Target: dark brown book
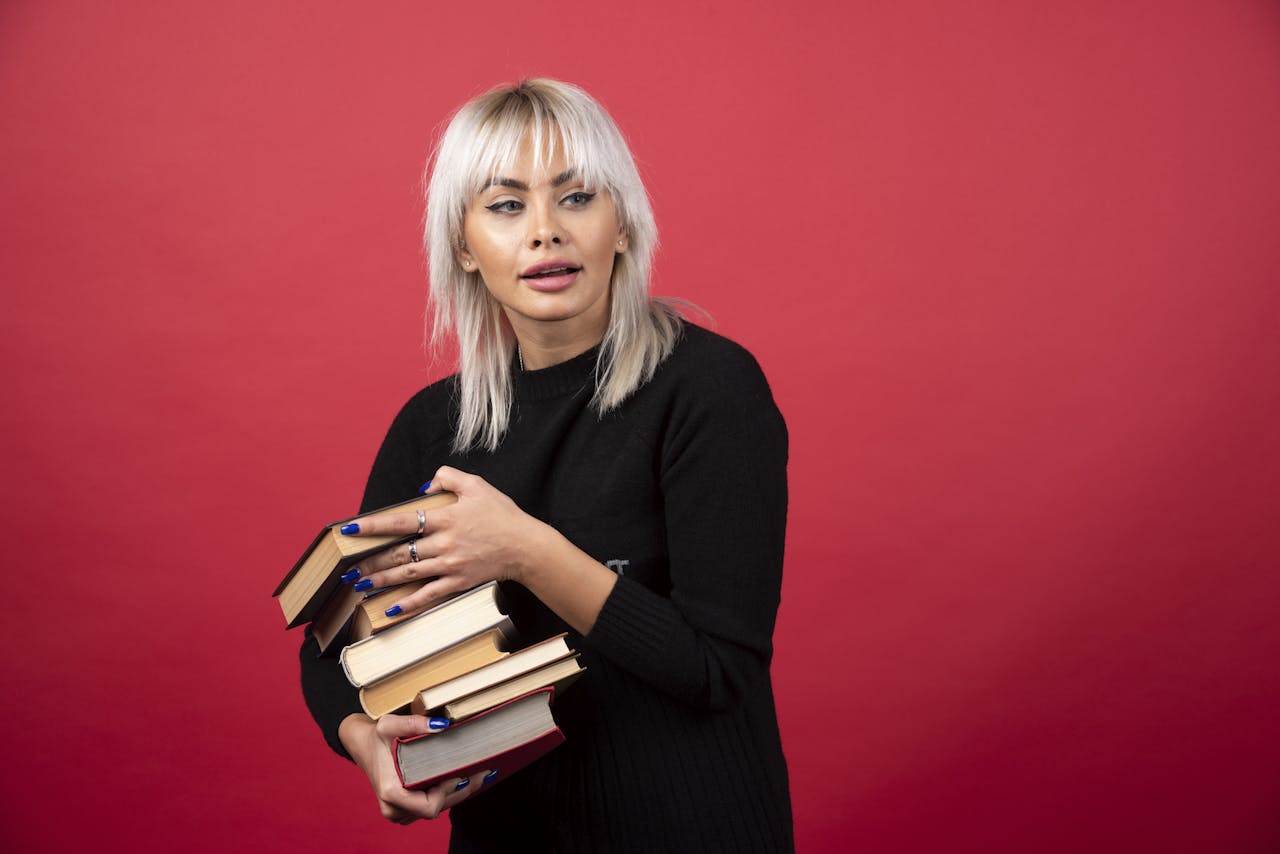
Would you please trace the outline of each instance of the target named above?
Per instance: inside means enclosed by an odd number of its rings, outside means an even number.
[[[346,568],[371,554],[414,538],[416,534],[400,536],[343,536],[339,529],[353,519],[440,508],[456,502],[456,495],[449,492],[435,492],[326,525],[271,594],[278,598],[289,629],[313,619],[340,582],[340,577]]]
[[[339,585],[328,598],[314,619],[309,630],[311,635],[316,640],[320,656],[337,649],[345,643],[356,612],[361,602],[365,598],[363,593],[357,591],[350,585]]]

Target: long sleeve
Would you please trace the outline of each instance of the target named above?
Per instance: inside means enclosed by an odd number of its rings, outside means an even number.
[[[762,373],[749,353],[736,347],[707,354],[697,367],[709,380],[676,397],[662,438],[660,479],[666,523],[671,587],[669,598],[621,576],[589,635],[590,642],[619,666],[697,708],[723,712],[738,702],[756,681],[767,675],[772,650],[771,637],[779,602],[787,504],[787,432]]]

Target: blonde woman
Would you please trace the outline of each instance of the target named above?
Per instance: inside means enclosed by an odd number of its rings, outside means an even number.
[[[420,539],[362,563],[347,576],[362,589],[378,589],[420,577],[436,579],[392,607],[406,610],[491,580],[500,580],[517,626],[528,643],[567,630],[588,671],[554,706],[566,743],[508,779],[451,780],[423,793],[400,788],[390,759],[394,737],[427,732],[432,722],[415,715],[365,716],[333,658],[317,658],[310,639],[301,652],[304,695],[328,742],[367,774],[384,817],[402,823],[451,814],[451,852],[789,851],[793,848],[787,772],[777,725],[769,670],[782,570],[786,507],[787,432],[761,370],[748,351],[683,319],[670,303],[649,296],[649,271],[658,236],[646,193],[622,135],[600,105],[574,85],[531,79],[478,97],[455,113],[433,157],[427,196],[426,241],[436,337],[457,340],[458,373],[415,394],[395,419],[374,462],[361,507],[367,510],[411,497],[426,483],[458,494],[457,504],[429,513]],[[359,519],[351,536],[420,530],[415,513],[380,524]]]

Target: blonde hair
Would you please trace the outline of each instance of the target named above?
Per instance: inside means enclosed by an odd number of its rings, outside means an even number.
[[[533,147],[534,163],[546,164],[558,149],[589,186],[609,192],[628,243],[627,251],[616,255],[610,286],[610,317],[597,362],[596,385],[591,404],[600,416],[617,407],[649,379],[673,348],[683,325],[676,301],[649,296],[649,278],[658,235],[649,200],[626,142],[607,112],[581,88],[551,79],[533,79],[495,89],[464,104],[451,119],[431,158],[426,197],[425,239],[433,314],[429,337],[434,345],[452,336],[458,344],[459,417],[453,445],[458,452],[477,447],[496,450],[509,425],[512,396],[511,366],[516,340],[499,304],[490,296],[478,272],[468,272],[459,262],[465,211],[477,191],[514,162],[526,139]]]

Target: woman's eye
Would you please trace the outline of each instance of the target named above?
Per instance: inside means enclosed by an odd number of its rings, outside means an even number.
[[[576,206],[580,207],[585,205],[591,201],[596,194],[583,191],[579,191],[571,194],[565,198],[564,202],[572,206]]]
[[[520,202],[513,200],[503,200],[486,206],[486,209],[495,213],[513,213],[521,209],[523,206]]]

